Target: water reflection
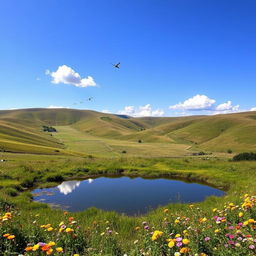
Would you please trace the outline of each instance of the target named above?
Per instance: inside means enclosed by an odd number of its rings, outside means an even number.
[[[79,187],[79,186],[81,182],[79,181],[67,181],[63,182],[59,185],[57,186],[60,192],[61,193],[65,195],[66,195],[72,192],[75,188]]]
[[[136,215],[145,213],[159,206],[171,203],[191,203],[204,200],[208,196],[220,196],[224,194],[224,192],[201,184],[191,183],[186,183],[182,181],[165,179],[161,178],[157,179],[150,179],[122,177],[115,178],[105,177],[99,177],[94,179],[88,179],[81,181],[76,180],[63,182],[58,186],[53,188],[35,189],[33,192],[35,201],[39,201],[44,200],[45,203],[49,203],[51,206],[58,207],[72,211],[81,211],[93,207],[99,208],[104,210],[113,211],[113,210],[121,213],[125,213],[129,215]]]

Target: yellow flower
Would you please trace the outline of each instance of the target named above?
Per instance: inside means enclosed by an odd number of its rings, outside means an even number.
[[[174,241],[172,239],[168,244],[168,245],[169,248],[173,248],[175,245]]]
[[[218,233],[220,232],[220,229],[214,229],[216,230],[213,232]]]
[[[140,230],[140,227],[138,226],[136,227],[135,228],[136,231]]]
[[[59,227],[63,225],[65,223],[63,221],[59,223]]]
[[[217,208],[215,208],[211,211],[216,212],[217,210]]]
[[[11,235],[6,238],[9,240],[11,240],[15,238],[15,235]]]
[[[163,232],[158,230],[154,231],[154,232],[151,239],[153,240],[151,241],[154,241],[161,237],[163,234]]]
[[[182,236],[180,234],[176,234],[175,236],[176,238]]]
[[[245,216],[244,215],[244,213],[243,212],[239,212],[238,216],[241,217]]]
[[[74,231],[74,230],[70,228],[66,228],[65,232],[68,233],[70,233]]]
[[[182,240],[183,244],[185,244],[186,245],[190,243],[190,240],[188,239],[184,239]]]
[[[47,255],[51,255],[53,251],[53,249],[51,247],[46,253]]]
[[[164,213],[168,213],[169,211],[169,209],[164,209]]]
[[[248,220],[249,224],[255,223],[254,219],[250,219]]]
[[[38,250],[40,246],[37,244],[33,246],[32,250],[34,251]]]
[[[175,221],[175,225],[176,224],[180,223],[180,220],[176,219]]]
[[[4,234],[3,237],[5,237],[5,238],[11,235],[8,233]]]
[[[72,256],[81,256],[79,254],[75,254]]]
[[[50,247],[55,245],[56,243],[51,241],[51,242],[48,243],[48,247],[49,245]]]
[[[51,227],[47,228],[47,232],[48,230],[49,232],[53,230],[53,229],[54,228]]]
[[[63,248],[61,247],[57,247],[56,250],[58,252],[63,252]]]

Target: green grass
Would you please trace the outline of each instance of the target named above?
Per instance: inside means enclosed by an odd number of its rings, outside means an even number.
[[[224,209],[217,214],[227,214],[230,224],[237,225],[238,220],[237,213],[243,208],[237,207],[233,213],[224,207],[230,203],[241,204],[241,196],[245,193],[256,195],[255,182],[256,162],[233,162],[229,160],[233,155],[225,153],[229,148],[235,153],[243,151],[256,151],[256,112],[223,115],[170,118],[135,118],[105,114],[97,112],[67,109],[26,109],[24,110],[0,111],[0,159],[8,160],[0,163],[0,218],[4,211],[12,211],[14,216],[13,220],[0,226],[0,255],[16,255],[9,252],[13,251],[23,253],[27,243],[31,243],[55,241],[65,249],[66,255],[72,255],[80,251],[80,255],[122,255],[126,254],[135,256],[141,255],[143,249],[146,255],[154,256],[173,255],[173,250],[166,247],[166,235],[170,233],[181,233],[186,229],[190,230],[191,249],[193,253],[204,252],[210,255],[252,255],[251,251],[242,247],[233,251],[224,247],[222,241],[226,241],[225,226],[218,241],[209,226],[217,228],[216,223],[212,222],[212,208]],[[129,176],[154,177],[167,177],[205,183],[218,188],[225,189],[227,193],[224,197],[209,197],[203,202],[195,204],[195,208],[190,209],[187,204],[173,204],[165,206],[171,212],[168,216],[163,211],[163,207],[153,210],[144,216],[130,217],[113,212],[107,212],[92,208],[81,212],[72,214],[79,224],[80,228],[77,232],[77,240],[66,234],[60,236],[55,232],[49,233],[41,228],[40,225],[49,223],[56,228],[62,220],[68,221],[61,210],[54,210],[42,203],[32,202],[30,190],[36,187],[55,186],[54,177],[65,180],[90,177],[101,175],[119,175],[121,174]],[[151,228],[150,232],[159,229],[164,231],[164,240],[152,242],[150,234],[143,231],[142,221],[147,221]],[[191,224],[184,223],[179,226],[174,223],[178,216],[191,218]],[[54,126],[58,132],[51,134],[42,132],[42,125]],[[16,235],[15,243],[5,240],[2,235],[10,232]],[[255,209],[247,210],[243,219],[256,218]],[[192,157],[190,153],[204,150],[212,155]],[[249,226],[243,229],[245,233],[255,236],[255,230]],[[205,236],[210,236],[213,242],[207,247],[203,242]],[[208,217],[207,225],[197,222],[200,217]],[[118,233],[112,236],[106,236],[108,228]],[[137,225],[141,228],[138,233],[134,229]]]
[[[236,153],[246,151],[256,151],[256,132],[255,134],[256,123],[255,112],[250,112],[222,115],[211,116],[169,117],[158,117],[134,118],[102,113],[86,110],[62,109],[24,109],[22,110],[0,111],[0,149],[13,152],[44,153],[52,154],[55,150],[67,148],[81,153],[98,154],[102,156],[116,156],[120,154],[120,151],[126,150],[130,156],[161,156],[182,156],[187,155],[187,148],[197,151],[225,152],[229,149]],[[55,126],[59,132],[54,136],[46,132],[42,132],[42,125]],[[137,144],[138,140],[142,140],[142,146]]]
[[[195,207],[199,207],[200,211],[196,213],[190,210],[187,204],[173,204],[153,210],[144,216],[134,217],[124,216],[114,212],[107,212],[96,209],[89,209],[85,211],[71,214],[82,228],[78,233],[79,237],[83,237],[82,233],[86,231],[86,242],[94,249],[90,252],[83,248],[79,251],[86,250],[89,255],[122,255],[126,253],[133,255],[139,255],[133,252],[135,240],[139,240],[139,248],[146,248],[144,242],[148,235],[142,232],[134,232],[134,228],[146,220],[153,229],[167,230],[163,220],[166,216],[162,209],[168,208],[171,213],[169,217],[172,224],[177,216],[186,216],[192,219],[202,217],[211,218],[213,208],[222,209],[226,203],[232,202],[237,203],[245,192],[255,196],[255,176],[256,162],[231,162],[226,159],[213,158],[206,160],[191,157],[183,158],[134,158],[130,157],[102,158],[95,158],[76,156],[32,155],[22,154],[2,153],[3,158],[9,160],[0,164],[0,198],[15,206],[14,210],[15,220],[8,230],[18,236],[15,226],[21,231],[22,241],[35,242],[39,240],[33,235],[37,233],[42,241],[57,239],[50,234],[41,229],[39,225],[50,223],[55,227],[65,218],[62,211],[52,209],[41,203],[31,202],[31,194],[25,187],[36,186],[42,187],[57,185],[53,182],[47,182],[47,177],[58,175],[66,179],[83,178],[100,174],[120,174],[120,169],[124,170],[123,174],[130,176],[155,177],[161,176],[186,179],[213,185],[219,188],[226,188],[227,194],[223,197],[209,197],[203,202],[197,203]],[[108,227],[119,234],[111,238],[100,235]],[[165,255],[158,252],[159,248],[148,239],[146,244],[152,246],[155,252],[148,255]],[[169,225],[177,232],[182,232],[183,227]],[[71,242],[59,240],[60,245],[66,244],[73,248]],[[85,241],[80,241],[79,245],[85,245]],[[109,240],[106,245],[104,239]],[[190,225],[199,225],[194,222]],[[122,254],[116,253],[118,249]],[[36,224],[31,223],[36,220]],[[189,239],[193,240],[193,236]]]

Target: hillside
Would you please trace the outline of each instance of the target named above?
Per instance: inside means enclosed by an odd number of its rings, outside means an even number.
[[[108,114],[87,110],[61,109],[21,109],[17,110],[6,110],[0,111],[0,148],[2,151],[56,154],[70,153],[70,151],[90,154],[111,155],[120,155],[121,151],[125,151],[132,156],[141,155],[163,156],[181,155],[190,154],[188,149],[197,151],[202,150],[216,152],[225,152],[229,149],[235,152],[248,151],[256,151],[256,112],[248,112],[222,115],[208,116],[166,117],[151,117],[135,118],[127,116]],[[53,126],[57,129],[56,133],[43,132],[42,126]]]

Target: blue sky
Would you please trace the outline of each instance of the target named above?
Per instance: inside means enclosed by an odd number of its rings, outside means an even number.
[[[84,109],[107,110],[113,113],[124,113],[136,116],[150,115],[157,116],[169,116],[193,114],[210,114],[243,111],[256,107],[256,0],[140,0],[36,0],[2,0],[0,4],[0,86],[1,92],[0,109],[59,106]],[[113,68],[111,63],[121,62],[120,69]],[[85,100],[93,96],[91,101]]]

